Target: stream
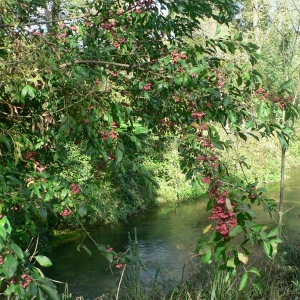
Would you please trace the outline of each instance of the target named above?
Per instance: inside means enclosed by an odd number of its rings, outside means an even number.
[[[134,239],[134,231],[136,227],[139,244],[139,253],[142,261],[147,268],[150,275],[153,276],[158,268],[162,269],[166,279],[176,282],[180,279],[184,265],[189,255],[194,253],[197,241],[203,230],[209,223],[207,218],[209,214],[205,211],[206,199],[200,199],[189,203],[168,205],[141,212],[136,216],[129,218],[128,223],[106,224],[89,229],[89,233],[98,244],[110,245],[117,252],[126,250],[128,243],[128,233]],[[90,239],[86,238],[83,242],[91,252],[91,256],[83,250],[77,252],[77,247],[81,242],[84,236],[83,232],[77,231],[72,233],[56,236],[51,239],[52,249],[48,256],[52,260],[53,266],[44,270],[45,274],[52,279],[69,283],[69,289],[73,296],[83,296],[85,300],[92,300],[113,289],[115,284],[105,257],[101,256],[96,247]],[[286,231],[291,239],[296,241],[299,237],[300,209],[298,198],[300,197],[299,168],[289,172],[285,187],[284,222]],[[274,199],[278,199],[279,191],[279,184],[267,186],[268,196]],[[256,209],[259,218],[262,222],[272,224],[269,215],[264,212],[261,206]]]

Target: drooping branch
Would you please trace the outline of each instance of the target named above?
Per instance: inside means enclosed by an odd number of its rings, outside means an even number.
[[[74,60],[76,61],[66,63],[59,66],[60,68],[64,68],[68,66],[70,66],[74,64],[92,64],[109,65],[131,69],[135,68],[135,66],[134,66],[127,64],[120,63],[109,61],[90,60]],[[140,67],[136,67],[139,70],[145,72],[164,78],[171,78],[167,76],[160,73],[154,72],[145,68]]]

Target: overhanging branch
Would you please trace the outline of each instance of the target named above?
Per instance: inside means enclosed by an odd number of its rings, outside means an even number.
[[[131,69],[135,68],[141,71],[150,73],[151,74],[164,78],[171,78],[167,76],[160,73],[154,72],[150,70],[140,67],[136,67],[128,64],[124,64],[110,61],[89,60],[75,60],[75,61],[63,64],[62,64],[58,67],[63,68],[70,66],[74,64],[92,64],[109,65],[126,68],[131,68]]]

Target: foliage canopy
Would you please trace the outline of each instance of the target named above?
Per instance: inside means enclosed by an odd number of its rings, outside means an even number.
[[[207,209],[213,211],[213,234],[207,241],[205,235],[197,247],[204,263],[212,258],[212,248],[217,247],[216,261],[222,261],[222,268],[235,269],[245,258],[235,249],[230,257],[225,254],[230,248],[226,243],[242,231],[246,237],[241,249],[247,255],[246,243],[258,241],[264,245],[267,255],[271,258],[276,252],[279,239],[265,232],[263,226],[254,227],[255,216],[250,203],[263,202],[267,209],[273,209],[274,203],[264,197],[262,191],[256,190],[256,184],[242,181],[229,182],[226,168],[219,159],[221,151],[231,146],[228,142],[221,140],[216,125],[224,128],[246,140],[248,134],[257,138],[277,133],[284,144],[290,137],[290,132],[269,117],[278,103],[285,102],[284,109],[289,108],[291,120],[298,112],[284,95],[289,87],[289,81],[281,85],[279,102],[268,99],[253,102],[253,96],[260,94],[261,74],[253,68],[259,57],[257,45],[246,43],[240,33],[230,36],[203,38],[202,42],[193,45],[187,42],[201,26],[201,19],[212,18],[221,23],[228,23],[238,9],[233,1],[155,1],[151,0],[129,1],[92,1],[85,4],[55,1],[51,4],[44,1],[18,1],[8,0],[0,8],[0,152],[1,158],[0,193],[2,200],[0,208],[3,224],[11,224],[15,230],[13,237],[20,243],[26,243],[30,237],[40,233],[46,221],[61,218],[67,223],[74,219],[97,213],[97,205],[101,200],[94,196],[89,179],[75,182],[64,174],[65,161],[70,158],[71,149],[77,145],[90,162],[94,181],[99,187],[120,174],[134,173],[139,175],[150,192],[155,184],[148,170],[140,164],[139,157],[152,137],[151,146],[161,152],[167,136],[172,135],[179,139],[178,149],[182,159],[181,168],[196,184],[209,184],[209,200]],[[23,252],[11,243],[11,232],[5,227],[6,232],[1,241],[1,253],[10,252],[4,259],[3,272],[8,282],[17,281],[8,287],[5,294],[28,295],[57,299],[57,293],[51,282],[42,277],[38,279],[38,271],[23,256]],[[225,52],[229,57],[242,52],[248,58],[239,65],[224,57]],[[50,264],[45,257],[35,256],[36,262]],[[23,281],[22,273],[31,275],[31,281]]]

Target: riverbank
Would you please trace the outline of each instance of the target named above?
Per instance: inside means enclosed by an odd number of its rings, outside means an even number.
[[[122,175],[115,176],[115,173],[103,173],[100,181],[90,176],[92,172],[89,158],[80,154],[80,148],[76,147],[70,148],[70,157],[66,164],[65,173],[61,175],[68,180],[88,186],[90,191],[88,204],[78,210],[83,214],[76,217],[87,226],[91,226],[95,224],[125,221],[129,216],[134,215],[152,207],[173,203],[179,203],[188,202],[198,198],[207,191],[207,185],[193,185],[191,181],[187,180],[180,168],[180,159],[175,141],[166,144],[163,154],[159,154],[149,147],[139,162],[152,178],[153,182],[146,187],[138,172],[129,169]],[[224,133],[221,139],[230,141],[232,147],[226,150],[217,150],[220,158],[225,163],[230,174],[234,174],[233,180],[244,180],[252,183],[257,182],[261,186],[280,181],[280,167],[281,151],[279,143],[276,137],[267,139],[263,137],[259,142],[253,138],[249,137],[246,142],[232,134],[228,135]],[[291,144],[286,157],[286,173],[288,178],[288,171],[292,168],[300,165],[300,140],[298,136]],[[60,229],[67,227],[76,228],[78,222],[71,215],[60,220],[54,219],[53,226]],[[76,201],[71,199],[66,201],[67,205],[76,205]]]
[[[199,256],[195,254],[196,242],[209,222],[205,201],[199,200],[180,204],[171,203],[158,207],[142,211],[138,214],[129,218],[127,223],[123,222],[98,225],[88,230],[97,243],[106,245],[113,248],[118,253],[128,250],[128,233],[134,238],[134,229],[137,228],[140,261],[146,268],[141,270],[141,290],[138,297],[132,280],[128,285],[121,281],[120,299],[165,299],[179,300],[210,299],[211,286],[215,279],[210,271],[211,265],[201,264]],[[67,234],[60,238],[56,236],[51,239],[52,249],[49,255],[53,263],[52,267],[45,270],[47,276],[59,281],[68,282],[69,290],[72,294],[72,299],[82,296],[81,300],[108,299],[115,299],[122,272],[113,265],[110,272],[109,265],[105,257],[101,256],[92,241],[84,237],[84,231],[74,234]],[[256,256],[250,260],[249,265],[255,260],[255,265],[262,275],[261,282],[266,288],[261,296],[250,284],[243,293],[237,293],[239,278],[224,282],[220,281],[226,289],[227,295],[226,299],[237,299],[241,300],[258,299],[268,300],[273,299],[289,300],[294,298],[296,286],[290,283],[296,281],[299,273],[299,252],[296,247],[299,234],[299,205],[298,201],[299,189],[297,178],[298,170],[290,172],[291,177],[286,183],[286,197],[284,221],[286,226],[284,232],[284,247],[273,261],[268,258],[262,249],[250,250]],[[259,222],[275,226],[270,221],[269,215],[263,211],[263,207],[259,206],[255,208]],[[278,185],[267,186],[268,196],[277,199],[278,191]],[[91,256],[83,250],[77,252],[77,246],[82,243],[91,251]],[[128,273],[128,278],[132,278],[132,273]],[[276,299],[276,293],[281,297]],[[247,270],[251,267],[246,265]]]
[[[227,166],[229,173],[234,174],[235,178],[239,178],[251,182],[257,182],[262,185],[280,182],[281,148],[277,137],[267,138],[262,138],[258,141],[250,136],[246,141],[233,135],[227,135],[223,132],[223,140],[230,141],[232,147],[226,150],[220,150],[219,154],[222,160]],[[180,169],[180,161],[175,142],[169,146],[160,162],[151,158],[145,158],[144,162],[144,166],[150,170],[155,181],[160,185],[156,192],[155,203],[159,204],[188,201],[206,192],[206,185],[197,188],[191,184],[191,182],[186,180],[185,176]],[[287,151],[286,160],[286,177],[289,177],[288,172],[292,169],[300,166],[300,139],[297,135],[294,141],[291,141],[290,147]]]

